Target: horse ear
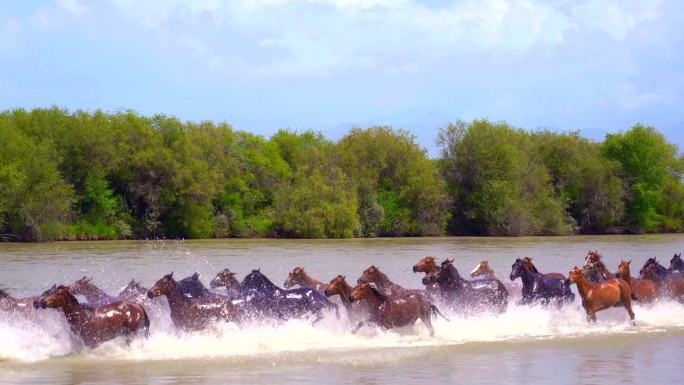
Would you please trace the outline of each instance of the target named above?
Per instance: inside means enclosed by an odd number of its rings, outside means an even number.
[[[632,261],[632,259],[631,259],[627,261],[628,266]]]
[[[199,273],[197,272],[196,272],[193,274],[193,278],[196,279],[200,278],[199,277]]]

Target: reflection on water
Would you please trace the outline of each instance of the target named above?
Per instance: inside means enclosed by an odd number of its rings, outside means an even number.
[[[152,334],[149,340],[136,340],[128,347],[121,341],[112,341],[93,351],[79,352],[78,344],[71,339],[62,315],[55,311],[43,311],[29,320],[0,315],[0,382],[59,384],[77,383],[176,384],[217,383],[377,384],[382,383],[580,383],[681,383],[680,359],[684,349],[684,306],[676,303],[659,303],[648,307],[636,306],[637,326],[628,325],[623,308],[600,312],[597,325],[587,325],[578,302],[562,310],[512,307],[505,315],[462,318],[451,315],[452,321],[435,320],[436,336],[432,339],[421,324],[394,333],[365,327],[357,336],[349,333],[350,324],[329,317],[315,327],[298,320],[278,326],[253,325],[241,328],[221,323],[207,332],[179,335],[173,330],[163,299],[151,307]],[[647,257],[656,256],[666,265],[672,255],[684,248],[684,235],[638,236],[525,238],[438,238],[323,241],[273,240],[94,242],[27,244],[0,244],[0,286],[19,296],[35,294],[53,283],[66,283],[88,274],[99,285],[114,294],[133,277],[148,285],[171,270],[179,277],[199,271],[205,282],[225,266],[243,275],[257,266],[277,283],[282,283],[291,267],[303,265],[312,276],[325,282],[337,274],[346,274],[351,282],[372,262],[403,286],[420,287],[420,275],[411,272],[412,265],[426,255],[457,257],[455,264],[464,274],[485,258],[502,279],[507,277],[515,257],[532,256],[540,270],[566,272],[574,265],[581,264],[588,249],[599,249],[611,271],[621,259],[634,259],[633,266],[640,267]]]

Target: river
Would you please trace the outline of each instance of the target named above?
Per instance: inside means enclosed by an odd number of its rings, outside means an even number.
[[[327,317],[314,326],[304,321],[289,321],[278,326],[218,324],[201,333],[178,333],[173,330],[164,299],[154,300],[150,338],[134,340],[129,346],[117,339],[92,350],[84,350],[70,335],[63,316],[58,310],[40,310],[28,318],[0,313],[0,384],[39,384],[111,383],[134,384],[223,384],[227,383],[276,384],[441,384],[461,382],[472,384],[505,383],[582,384],[611,383],[632,384],[655,383],[682,383],[684,348],[684,305],[665,300],[649,305],[635,305],[636,325],[630,324],[622,307],[598,313],[598,322],[588,326],[579,299],[561,310],[511,305],[505,314],[468,317],[450,316],[451,322],[435,318],[436,335],[432,338],[421,323],[392,332],[366,326],[353,336],[346,318]],[[412,265],[426,255],[455,258],[455,265],[465,276],[479,261],[486,259],[504,282],[516,257],[531,256],[540,270],[567,273],[574,265],[581,265],[588,250],[599,250],[610,270],[615,270],[620,259],[632,259],[632,275],[636,275],[647,257],[656,256],[665,267],[674,253],[684,250],[684,235],[647,235],[643,236],[603,236],[511,238],[421,238],[329,240],[288,240],[124,241],[0,244],[0,288],[18,297],[38,294],[54,283],[67,283],[84,276],[92,276],[95,283],[114,295],[133,277],[148,286],[171,270],[178,279],[197,271],[205,283],[226,266],[242,277],[256,267],[280,285],[294,266],[304,266],[311,276],[324,281],[343,273],[352,282],[372,263],[401,285],[420,288],[421,274],[412,273]]]

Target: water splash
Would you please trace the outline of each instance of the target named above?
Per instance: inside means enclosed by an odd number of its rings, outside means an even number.
[[[660,302],[647,306],[636,305],[634,310],[637,315],[636,325],[627,322],[626,312],[620,307],[598,313],[599,323],[588,325],[579,303],[560,309],[510,306],[506,314],[469,317],[449,316],[450,322],[440,319],[433,320],[437,335],[431,337],[419,320],[414,326],[390,331],[384,331],[372,326],[362,328],[357,334],[350,334],[351,325],[344,316],[339,321],[333,316],[327,317],[313,327],[308,321],[294,320],[279,324],[238,325],[227,323],[217,323],[205,331],[193,333],[176,333],[164,304],[158,302],[148,310],[152,319],[151,336],[147,339],[138,339],[128,345],[121,339],[110,341],[93,350],[85,350],[71,338],[64,317],[57,311],[40,311],[28,318],[1,314],[0,322],[0,360],[30,362],[71,355],[94,360],[135,360],[218,359],[240,362],[253,359],[331,361],[358,364],[381,361],[393,362],[409,355],[421,354],[421,350],[477,343],[508,341],[521,342],[563,338],[581,338],[599,336],[616,337],[625,333],[642,334],[684,330],[684,304],[669,302]]]

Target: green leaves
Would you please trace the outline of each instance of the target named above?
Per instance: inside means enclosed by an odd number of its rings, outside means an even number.
[[[108,239],[138,237],[233,237],[274,236],[321,238],[439,235],[446,233],[491,235],[564,234],[575,232],[682,231],[684,224],[684,158],[656,129],[639,124],[625,132],[607,136],[604,143],[591,142],[575,133],[529,132],[501,123],[478,120],[452,123],[440,130],[438,141],[443,155],[433,161],[409,132],[386,127],[354,128],[336,143],[315,131],[280,130],[270,138],[235,130],[226,123],[186,122],[164,115],[145,117],[132,111],[106,112],[72,112],[54,107],[49,109],[15,110],[0,113],[0,233],[15,234],[25,240],[75,239]]]

